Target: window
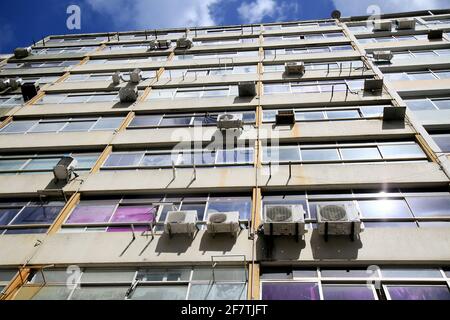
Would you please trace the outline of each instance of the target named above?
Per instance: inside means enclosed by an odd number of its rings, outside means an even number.
[[[36,104],[69,104],[82,103],[105,102],[110,102],[119,101],[118,92],[114,92],[108,93],[97,92],[97,93],[58,94],[48,94],[43,96]]]
[[[441,151],[446,153],[450,153],[450,133],[441,133],[437,132],[435,133],[431,133],[430,135],[431,137],[441,150]]]
[[[337,45],[339,46],[316,47],[317,46],[304,47],[294,48],[272,49],[264,49],[264,57],[272,56],[277,55],[277,56],[281,55],[300,54],[326,53],[337,51],[350,50],[354,50],[351,45]]]
[[[0,134],[13,133],[28,133],[51,132],[65,132],[88,131],[113,130],[119,127],[123,120],[122,117],[108,117],[106,118],[73,118],[67,119],[43,120],[25,121],[13,121],[0,130]]]
[[[238,211],[241,222],[241,225],[245,228],[251,215],[251,200],[250,196],[239,194],[204,194],[196,196],[182,196],[174,197],[170,195],[150,196],[129,196],[99,199],[82,199],[70,214],[64,223],[60,232],[130,232],[133,224],[134,231],[144,232],[149,231],[151,226],[156,225],[155,230],[161,231],[168,211],[193,210],[197,211],[199,226],[201,229],[207,220],[209,214],[217,212],[223,212]]]
[[[284,146],[263,146],[263,163],[274,162],[285,163],[290,161],[295,162],[334,162],[357,161],[379,161],[383,160],[387,161],[407,159],[412,160],[427,160],[426,155],[418,145],[414,142],[381,142],[377,143],[359,143],[355,144],[349,143],[340,143],[336,145],[312,145],[304,144]],[[300,156],[298,153],[298,147],[300,151]]]
[[[63,207],[64,203],[56,201],[44,202],[36,201],[26,201],[21,200],[14,202],[0,202],[0,234],[15,234],[38,233],[45,233]]]
[[[147,99],[173,99],[196,98],[218,97],[231,96],[238,96],[238,91],[237,86],[229,85],[231,86],[218,86],[196,87],[173,88],[171,89],[153,89]]]
[[[427,228],[445,226],[445,223],[450,216],[450,193],[447,191],[440,192],[436,191],[415,192],[407,190],[393,190],[392,192],[380,191],[367,192],[356,190],[347,190],[340,192],[330,192],[326,194],[312,192],[269,193],[263,195],[262,207],[269,205],[291,205],[293,204],[302,205],[305,211],[305,220],[308,228],[316,228],[316,206],[320,204],[333,203],[347,203],[355,205],[359,212],[361,220],[366,228]]]
[[[79,63],[81,61],[77,60],[65,60],[61,61],[57,61],[35,62],[13,63],[7,63],[6,65],[2,66],[2,68],[7,69],[16,69],[37,68],[56,68],[60,67],[60,68],[73,66]]]
[[[214,59],[225,59],[232,64],[234,63],[232,59],[240,57],[252,57],[257,58],[260,53],[256,50],[247,50],[245,51],[232,51],[212,53],[201,53],[191,54],[175,55],[173,60],[191,60]]]
[[[9,108],[11,107],[20,105],[24,103],[23,97],[20,95],[1,95],[0,98],[0,108]]]
[[[205,300],[215,300],[219,299],[230,300],[237,300],[246,299],[247,283],[247,276],[244,268],[232,266],[226,267],[217,266],[214,270],[215,277],[212,270],[206,267],[182,268],[177,269],[173,268],[157,268],[139,269],[135,268],[121,269],[110,269],[88,268],[82,269],[81,277],[77,278],[73,286],[67,286],[68,278],[72,273],[62,269],[48,269],[36,270],[34,275],[20,290],[19,294],[32,297],[33,300],[158,300],[184,300],[188,299]],[[224,274],[239,275],[239,277],[223,277]]]
[[[304,121],[337,120],[358,119],[364,119],[377,117],[377,118],[382,116],[384,107],[389,107],[387,106],[381,105],[379,106],[341,107],[338,109],[331,108],[297,109],[293,109],[295,114],[295,119],[297,122]],[[263,112],[263,122],[275,122],[278,110],[264,109]]]
[[[350,80],[328,81],[324,81],[301,82],[275,83],[264,83],[264,94],[266,95],[276,93],[317,93],[345,91],[348,89],[350,93],[354,93],[356,91],[362,90],[363,86],[364,80]]]
[[[50,154],[40,153],[42,154],[26,155],[0,155],[0,174],[32,174],[52,172],[54,166],[58,163],[62,156],[73,156],[77,161],[76,171],[83,171],[90,170],[95,163],[100,153],[77,153],[55,154]]]
[[[334,268],[336,269],[317,268],[317,273],[310,269],[272,268],[263,268],[261,275],[261,299],[266,300],[376,300],[382,299],[395,300],[450,300],[450,292],[446,283],[447,279],[443,277],[440,269],[436,268],[438,276],[430,283],[426,267],[415,268],[413,272],[406,278],[385,276],[386,270],[402,271],[401,267],[394,269],[387,267],[381,266],[380,270],[373,271],[369,268],[353,269]],[[375,279],[381,282],[381,288],[377,290],[371,284]],[[289,275],[288,277],[282,275]]]
[[[215,165],[248,165],[253,164],[253,148],[244,148],[222,149],[212,149],[194,150],[186,149],[164,150],[156,150],[136,152],[113,152],[108,158],[104,164],[102,169],[117,169],[131,167],[145,168],[146,167],[153,168],[172,167],[172,161],[175,166],[191,166],[194,162],[198,165],[214,166]]]

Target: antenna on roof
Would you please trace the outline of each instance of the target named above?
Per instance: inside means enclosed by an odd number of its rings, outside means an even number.
[[[110,33],[109,32],[107,33],[108,43],[110,40]]]
[[[334,10],[333,12],[332,10],[331,17],[334,19],[340,19],[341,15],[341,12],[338,10]]]
[[[120,36],[118,31],[117,34],[117,40],[120,41]]]
[[[33,43],[33,45],[36,46],[36,43],[33,37],[33,41],[32,39]]]
[[[42,37],[43,46],[45,47],[45,37]]]
[[[148,39],[147,30],[144,30],[145,39],[147,40]]]

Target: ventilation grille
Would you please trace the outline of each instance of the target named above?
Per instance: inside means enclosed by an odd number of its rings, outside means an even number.
[[[332,205],[326,205],[320,209],[320,214],[323,220],[328,221],[347,221],[347,213],[345,207],[346,206]]]
[[[266,218],[267,222],[291,222],[292,220],[292,208],[289,206],[267,206],[266,209]]]

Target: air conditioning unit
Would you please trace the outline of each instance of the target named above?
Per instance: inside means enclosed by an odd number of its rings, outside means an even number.
[[[208,215],[207,230],[208,232],[213,234],[218,233],[232,233],[236,235],[240,232],[239,215],[239,211],[234,211],[232,212],[221,212],[211,213]]]
[[[393,53],[390,51],[374,51],[372,54],[374,60],[379,61],[391,61],[393,57]]]
[[[240,82],[238,83],[238,87],[239,97],[252,97],[256,96],[256,83],[253,81],[246,81],[244,82]]]
[[[177,49],[190,49],[193,45],[193,43],[191,39],[183,37],[184,38],[181,38],[177,39],[176,46]]]
[[[151,40],[147,42],[149,49],[149,50],[153,50],[157,49],[158,45],[156,41],[157,40]]]
[[[143,73],[140,69],[136,69],[132,71],[129,76],[130,78],[130,82],[133,83],[137,84],[138,83],[142,80]]]
[[[402,18],[404,19],[400,19],[396,20],[396,29],[398,30],[415,29],[415,23],[416,23],[415,19],[411,18]]]
[[[136,86],[128,86],[120,88],[119,93],[120,102],[125,103],[131,103],[136,101],[138,97],[138,90]]]
[[[25,102],[30,100],[36,96],[37,95],[40,88],[38,84],[36,83],[28,82],[21,85],[21,91],[23,98],[23,99]]]
[[[428,33],[428,40],[442,40],[443,38],[443,31],[441,28],[440,30],[436,29],[437,30],[430,30]]]
[[[286,62],[285,65],[285,74],[288,75],[295,75],[302,76],[305,72],[305,66],[303,62]]]
[[[276,125],[294,125],[295,123],[295,114],[293,110],[279,110],[276,115],[275,122]]]
[[[221,130],[232,129],[239,129],[243,127],[243,114],[233,113],[226,113],[222,114],[217,115],[217,128]]]
[[[14,90],[18,89],[23,84],[23,80],[20,78],[14,78],[16,79],[11,78],[9,83],[10,87]]]
[[[364,82],[364,91],[372,92],[373,93],[377,92],[381,92],[383,87],[383,79],[366,79]]]
[[[114,85],[119,85],[121,81],[121,73],[117,71],[118,72],[115,72],[112,76],[112,81]]]
[[[14,50],[14,57],[18,59],[24,58],[29,56],[30,55],[32,50],[31,47],[19,47]]]
[[[391,31],[392,27],[392,22],[390,21],[375,21],[373,22],[374,28],[373,26],[373,31]]]
[[[304,216],[305,212],[302,205],[264,205],[264,235],[294,235],[299,236],[305,234],[305,229]]]
[[[159,49],[166,49],[170,48],[171,44],[171,41],[169,40],[156,40],[156,44]]]
[[[318,230],[319,234],[324,235],[326,240],[327,240],[328,235],[349,235],[353,239],[354,235],[358,234],[362,231],[359,213],[354,204],[337,204],[330,203],[326,204],[317,205],[317,214]]]
[[[192,237],[197,230],[196,222],[197,222],[197,210],[189,210],[185,211],[168,211],[164,224],[164,231],[170,235],[175,234],[190,234]]]
[[[56,180],[59,181],[69,181],[74,171],[77,164],[77,160],[71,157],[67,156],[68,157],[62,157],[53,169],[53,173]]]
[[[383,108],[383,120],[386,121],[398,121],[402,122],[405,120],[406,112],[406,107],[399,106],[395,107],[391,106],[388,106]]]
[[[10,79],[4,79],[0,80],[0,90],[4,90],[8,88],[9,86],[10,88]]]

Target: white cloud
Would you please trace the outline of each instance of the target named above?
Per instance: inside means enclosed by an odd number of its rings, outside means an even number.
[[[407,1],[403,0],[356,0],[332,0],[337,9],[341,11],[343,16],[368,15],[373,14],[373,10],[367,11],[370,6],[377,5],[381,10],[380,14],[399,12],[420,10],[424,10],[448,8],[450,4],[449,0],[411,0]]]
[[[239,15],[241,19],[247,23],[253,23],[260,22],[266,16],[273,16],[276,3],[274,0],[256,0],[250,3],[245,2],[240,5],[237,10]]]
[[[163,0],[159,1],[151,0],[138,0],[134,1],[124,0],[85,0],[91,9],[101,14],[105,14],[111,17],[112,22],[115,27],[131,29],[142,29],[165,28],[197,26],[208,26],[215,24],[209,7],[220,0]]]
[[[288,15],[292,16],[297,14],[298,10],[298,4],[296,1],[292,2],[283,0],[275,1],[277,0],[256,0],[252,2],[245,2],[240,5],[237,9],[240,18],[243,23],[254,23],[261,22],[265,17],[269,17],[276,21],[281,21],[286,19]]]

